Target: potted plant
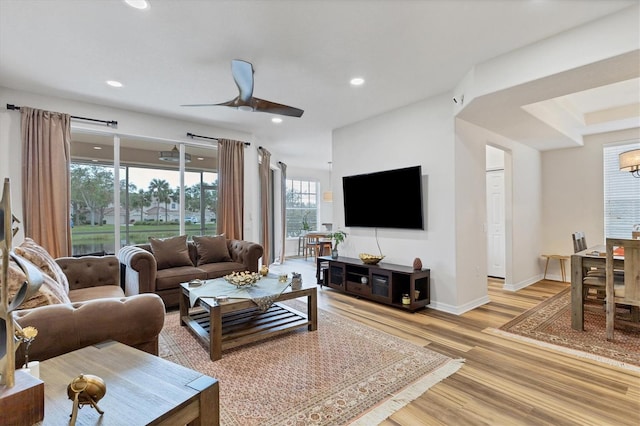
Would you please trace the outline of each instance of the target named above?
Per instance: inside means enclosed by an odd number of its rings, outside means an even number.
[[[303,216],[302,221],[302,234],[305,235],[309,232],[310,228],[310,226],[308,220],[308,216],[310,212],[306,212]]]
[[[341,230],[337,230],[337,231],[331,234],[331,239],[335,241],[335,243],[332,248],[331,257],[335,259],[338,257],[338,245],[342,242],[343,242],[347,235],[347,233]]]

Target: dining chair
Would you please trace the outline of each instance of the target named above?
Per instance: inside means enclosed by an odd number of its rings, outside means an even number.
[[[304,257],[306,261],[309,256],[313,256],[316,260],[318,255],[319,243],[319,237],[316,235],[305,235],[304,253]]]
[[[606,340],[613,340],[615,323],[620,323],[640,329],[640,240],[607,238],[606,244]],[[622,283],[616,282],[614,271],[614,255],[624,255],[624,275]],[[616,308],[620,305],[631,308],[629,315],[625,316],[620,315]]]
[[[574,253],[576,253],[587,249],[587,247],[586,238],[584,232],[574,232],[572,235],[574,249]]]
[[[606,277],[604,269],[592,268],[585,268],[583,272],[583,302],[587,308],[591,308],[595,307],[596,311],[604,308]],[[572,237],[574,249],[574,254],[588,249],[585,233],[580,231],[572,233]]]

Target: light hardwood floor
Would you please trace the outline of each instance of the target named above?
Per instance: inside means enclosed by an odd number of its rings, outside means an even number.
[[[636,425],[640,425],[640,373],[625,370],[492,335],[482,331],[489,327],[498,327],[566,287],[570,284],[544,280],[517,292],[503,291],[501,280],[489,280],[490,303],[459,316],[428,309],[413,314],[372,302],[345,295],[326,288],[319,291],[318,307],[345,316],[454,358],[463,358],[467,361],[458,372],[433,387],[417,399],[385,420],[381,425]],[[305,282],[315,282],[315,262],[293,259],[286,262],[286,269],[303,273]]]

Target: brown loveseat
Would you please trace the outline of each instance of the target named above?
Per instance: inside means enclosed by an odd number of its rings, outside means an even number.
[[[180,284],[195,279],[208,279],[221,277],[235,271],[258,272],[258,262],[263,253],[263,247],[259,244],[241,240],[227,239],[223,236],[211,237],[193,237],[194,241],[187,241],[185,236],[162,240],[151,239],[151,243],[128,246],[121,248],[118,253],[118,257],[124,268],[124,278],[126,287],[135,287],[142,293],[150,292],[160,295],[167,307],[174,307],[179,306]],[[158,242],[169,241],[176,254],[169,259],[157,250],[154,251],[154,242],[156,249]],[[186,245],[181,256],[176,253]],[[219,251],[220,247],[224,251],[223,255]],[[211,244],[218,245],[212,249]]]
[[[67,296],[71,303],[59,303],[14,311],[13,315],[17,323],[22,327],[33,326],[39,331],[29,350],[29,359],[41,361],[87,346],[107,340],[114,340],[155,355],[158,355],[158,336],[164,324],[165,308],[161,299],[155,294],[139,294],[134,287],[128,287],[126,295],[120,286],[120,263],[116,256],[88,256],[77,258],[66,257],[55,260],[68,280],[69,289]],[[16,355],[16,363],[19,367],[24,359],[24,345],[20,345]]]

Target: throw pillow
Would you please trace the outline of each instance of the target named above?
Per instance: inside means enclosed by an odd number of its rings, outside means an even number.
[[[25,238],[24,242],[19,246],[14,248],[14,252],[18,255],[34,264],[36,266],[44,273],[53,279],[61,288],[59,291],[63,292],[68,295],[69,291],[69,286],[68,279],[52,256],[47,251],[45,248],[39,245],[32,238]]]
[[[194,266],[190,258],[187,243],[187,235],[162,239],[160,239],[149,237],[149,241],[151,246],[151,250],[156,260],[158,270],[182,266]]]
[[[66,303],[70,303],[67,294],[58,295],[52,291],[52,288],[58,288],[57,284],[54,283],[52,278],[43,273],[44,282],[33,296],[23,302],[18,308],[21,309],[27,309],[54,304]],[[18,265],[14,262],[10,260],[8,271],[8,299],[11,301],[19,289],[26,280],[26,275]]]
[[[198,255],[198,265],[217,262],[230,261],[232,260],[228,250],[226,237],[222,234],[217,236],[194,236],[192,237],[197,249]]]

